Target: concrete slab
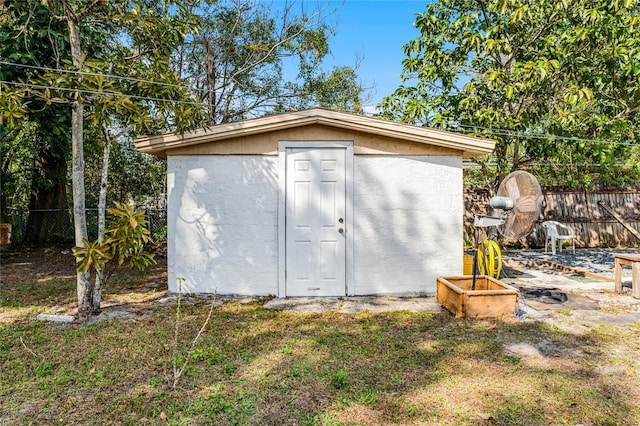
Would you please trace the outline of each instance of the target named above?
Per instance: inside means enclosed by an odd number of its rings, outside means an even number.
[[[436,297],[410,297],[406,298],[386,296],[360,296],[356,297],[303,297],[279,299],[273,299],[266,302],[263,307],[270,309],[289,310],[300,312],[318,313],[330,311],[349,314],[364,312],[370,312],[375,313],[393,311],[428,312],[433,312],[438,313],[442,311],[442,307],[437,303]]]
[[[569,331],[578,333],[602,323],[611,325],[624,326],[640,323],[640,300],[632,298],[628,287],[623,294],[614,293],[614,282],[591,278],[583,274],[569,272],[546,266],[541,262],[531,261],[532,257],[542,259],[551,256],[543,253],[526,254],[522,251],[505,252],[503,257],[509,277],[501,280],[520,289],[545,289],[561,293],[567,297],[560,303],[551,303],[543,297],[531,298],[525,296],[521,308],[526,311],[525,320],[537,320],[551,323]],[[448,314],[437,302],[436,297],[417,297],[405,298],[385,296],[365,297],[315,298],[299,298],[273,299],[265,303],[266,308],[318,313],[332,311],[348,314],[363,312],[380,312],[404,310],[414,312],[428,312]],[[608,266],[598,264],[613,258],[612,252],[596,253],[581,251],[579,257],[574,258],[573,267],[582,267],[593,273],[614,273],[607,270]],[[585,263],[581,259],[589,259]],[[564,253],[568,259],[569,253]]]
[[[59,323],[71,324],[75,322],[75,317],[71,315],[51,314],[40,314],[36,316],[36,320],[44,322]]]

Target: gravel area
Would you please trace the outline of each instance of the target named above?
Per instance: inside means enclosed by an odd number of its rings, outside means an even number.
[[[545,262],[551,262],[581,271],[585,271],[608,278],[614,279],[614,253],[629,253],[640,254],[640,250],[624,249],[577,249],[574,254],[571,250],[559,252],[555,255],[549,252],[547,253],[541,250],[522,250],[504,251],[503,256],[507,262],[512,262],[531,263],[541,265]],[[630,280],[631,275],[630,268],[623,268],[623,279]]]

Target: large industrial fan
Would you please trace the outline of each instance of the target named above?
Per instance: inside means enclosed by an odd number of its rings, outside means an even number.
[[[473,278],[473,289],[475,289],[475,279],[478,272],[499,278],[502,265],[500,250],[497,242],[490,238],[487,232],[487,228],[497,229],[500,234],[509,239],[517,239],[528,235],[540,214],[542,202],[542,194],[540,186],[536,178],[528,172],[522,171],[515,171],[508,175],[501,183],[495,196],[489,202],[494,211],[489,215],[476,215],[474,221],[476,229],[476,242],[474,251]],[[481,229],[485,235],[481,241],[479,233]]]

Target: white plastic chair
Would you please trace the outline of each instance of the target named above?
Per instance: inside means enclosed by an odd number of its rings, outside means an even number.
[[[546,221],[541,224],[545,229],[546,233],[545,246],[545,253],[547,253],[547,246],[550,241],[551,244],[552,254],[556,255],[556,240],[558,243],[559,251],[562,252],[563,241],[568,240],[572,241],[572,249],[575,254],[575,233],[573,229],[556,221]]]

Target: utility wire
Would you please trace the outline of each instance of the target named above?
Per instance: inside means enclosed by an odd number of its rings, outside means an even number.
[[[508,136],[512,136],[524,138],[549,139],[555,139],[589,143],[599,143],[628,146],[640,146],[640,144],[636,144],[628,142],[607,141],[601,140],[587,139],[572,137],[568,137],[546,134],[531,134],[523,132],[518,132],[501,129],[490,128],[466,125],[456,125],[460,127],[486,130],[495,135]],[[458,128],[446,127],[448,128],[434,128],[434,130],[440,130],[452,132],[460,134],[461,130]]]
[[[541,162],[528,162],[526,166],[548,167],[567,166],[567,163]],[[573,163],[570,165],[578,167],[600,167],[607,166],[600,163],[586,163],[583,162],[579,163]],[[473,161],[463,161],[463,167],[471,168],[472,167],[480,167],[480,163]],[[631,164],[619,163],[614,164],[618,167],[627,168],[632,166]],[[491,166],[497,166],[498,162],[488,162],[484,165]]]
[[[595,143],[628,146],[637,146],[639,145],[628,142],[608,141],[544,134],[519,132],[506,129],[494,128],[459,124],[458,127],[483,130],[490,132],[495,135],[537,139],[552,139],[576,142]],[[208,89],[189,88],[190,87],[123,76],[71,70],[58,69],[1,61],[0,64],[31,69],[53,72],[95,76],[158,85],[200,92],[208,92]],[[197,105],[202,104],[186,101],[182,101],[159,98],[146,97],[121,93],[88,91],[84,89],[73,89],[50,86],[43,86],[0,80],[0,83],[3,83],[27,87],[68,91],[76,91],[84,93],[103,95],[125,96],[132,98],[145,100],[170,102],[182,104]],[[448,131],[456,131],[459,129],[451,128],[447,128]]]
[[[159,82],[124,76],[109,74],[95,73],[82,71],[43,67],[24,64],[12,63],[13,62],[0,61],[0,65],[6,65],[30,69],[53,72],[74,74],[78,75],[97,76],[113,79],[117,79],[163,86],[195,91],[200,92],[208,92],[208,89],[201,89],[178,85],[169,83]]]
[[[574,137],[560,136],[548,134],[530,133],[513,131],[506,129],[499,129],[468,125],[458,125],[459,127],[484,130],[491,132],[492,134],[504,136],[511,136],[538,139],[553,139],[579,142],[596,143],[600,143],[629,146],[636,146],[639,145],[628,142],[624,142],[600,140],[588,139]]]
[[[119,96],[128,98],[161,102],[165,102],[198,106],[202,106],[205,104],[195,102],[161,98],[150,97],[116,92],[101,92],[83,89],[79,89],[59,87],[26,83],[23,83],[0,80],[0,83],[4,83],[10,85],[29,88],[57,90],[71,92],[78,92],[88,94],[93,94],[103,96]]]

